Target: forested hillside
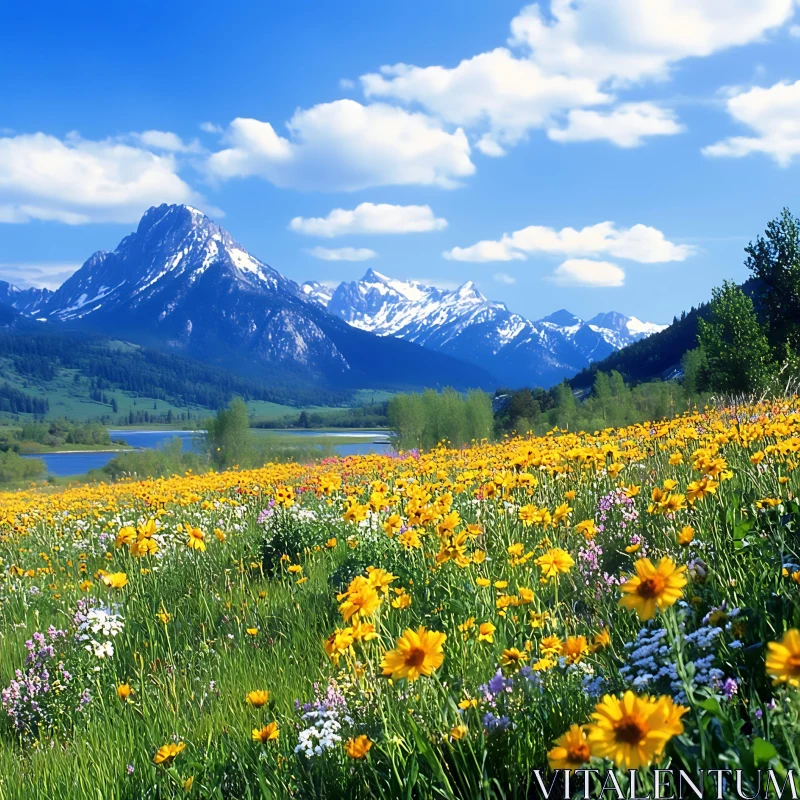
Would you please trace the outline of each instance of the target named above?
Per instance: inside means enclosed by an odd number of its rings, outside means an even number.
[[[275,377],[270,385],[186,358],[95,335],[70,332],[24,333],[5,332],[0,334],[0,369],[3,379],[0,389],[0,411],[44,415],[55,397],[65,394],[107,405],[109,416],[119,412],[112,392],[119,391],[180,407],[221,408],[236,394],[244,399],[294,406],[323,405],[343,405],[349,401],[351,393],[312,386],[288,375]]]

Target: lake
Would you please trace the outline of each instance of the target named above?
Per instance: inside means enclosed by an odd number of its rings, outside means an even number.
[[[380,430],[350,431],[324,430],[287,430],[261,429],[256,431],[259,435],[302,437],[311,439],[323,437],[330,439],[343,438],[364,440],[331,445],[335,455],[344,456],[392,452],[392,446],[387,442],[388,432]],[[91,470],[100,468],[117,454],[113,452],[88,451],[71,453],[51,453],[28,457],[41,458],[45,463],[48,473],[60,477],[64,476],[84,474]],[[109,430],[112,439],[123,440],[133,447],[149,449],[154,449],[177,437],[181,440],[183,449],[199,449],[202,445],[202,435],[195,431],[153,430]]]

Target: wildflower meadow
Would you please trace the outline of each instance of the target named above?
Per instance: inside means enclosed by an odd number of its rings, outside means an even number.
[[[742,791],[754,795],[760,769],[783,776],[800,766],[800,403],[796,398],[733,408],[708,408],[668,420],[594,432],[565,431],[392,456],[373,455],[152,480],[4,493],[0,511],[0,798],[102,798],[510,798],[534,796],[549,770],[613,769],[623,794],[635,769],[640,797],[653,789],[653,767],[697,770],[711,766],[741,770]]]

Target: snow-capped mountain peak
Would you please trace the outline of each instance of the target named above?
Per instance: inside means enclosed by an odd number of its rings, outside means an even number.
[[[173,305],[210,269],[227,274],[229,278],[242,287],[252,291],[273,292],[279,288],[296,292],[293,284],[267,265],[252,256],[223,229],[198,210],[187,205],[163,205],[149,209],[141,219],[136,232],[124,238],[113,252],[98,251],[48,299],[46,308],[50,316],[63,321],[81,319],[98,312],[105,313],[119,305],[124,305],[126,310],[145,304],[159,296],[178,295],[170,300]],[[167,306],[163,311],[164,315],[171,313]]]
[[[615,349],[619,349],[632,342],[658,332],[668,327],[654,323],[643,322],[634,317],[628,317],[618,312],[612,311],[598,314],[586,323],[589,327],[600,335]]]
[[[486,365],[510,385],[517,386],[527,383],[550,385],[574,374],[592,361],[601,359],[622,346],[663,328],[614,312],[599,314],[588,323],[563,308],[534,323],[509,311],[504,304],[487,299],[471,280],[452,290],[430,286],[418,281],[402,281],[369,269],[360,281],[343,282],[332,291],[313,282],[305,283],[300,291],[353,326],[385,336],[403,338],[478,364]]]
[[[669,325],[664,325],[641,321],[635,317],[631,317],[627,319],[626,327],[632,336],[641,335],[642,338],[659,332],[666,329]]]
[[[40,313],[41,308],[52,293],[48,288],[29,288],[21,289],[15,285],[0,279],[0,303],[4,303],[25,314],[35,317]]]

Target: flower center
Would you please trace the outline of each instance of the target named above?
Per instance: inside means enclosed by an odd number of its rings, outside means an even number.
[[[615,735],[617,740],[626,744],[634,745],[639,743],[643,738],[647,731],[645,724],[635,716],[624,716],[615,726]]]
[[[786,665],[788,672],[793,676],[800,676],[800,654],[795,654],[788,657]]]
[[[651,599],[658,596],[663,590],[665,586],[664,580],[660,575],[655,575],[642,581],[637,588],[637,592],[642,598]]]
[[[590,760],[590,750],[589,745],[585,742],[575,744],[571,745],[568,749],[568,760],[573,763],[584,763]]]
[[[409,652],[406,658],[406,665],[409,667],[414,667],[418,668],[422,666],[424,662],[426,654],[424,650],[420,648],[412,648]]]

